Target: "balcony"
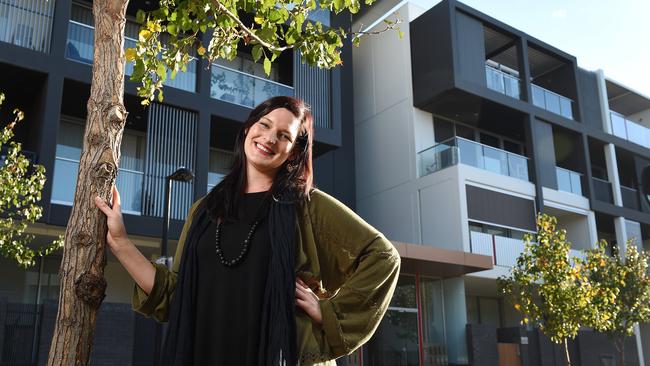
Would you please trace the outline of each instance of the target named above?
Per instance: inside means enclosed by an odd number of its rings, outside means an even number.
[[[10,43],[22,47],[49,54],[55,1],[54,0],[46,1],[14,1],[0,0],[0,41]]]
[[[582,196],[581,182],[582,174],[566,169],[556,166],[556,175],[558,187],[558,190],[571,193]]]
[[[515,267],[518,258],[524,250],[525,245],[523,240],[511,238],[479,232],[470,231],[470,250],[472,253],[490,256],[493,258],[493,265],[503,267]],[[584,252],[580,250],[570,249],[569,253],[569,257],[575,257],[584,258]]]
[[[595,198],[600,201],[611,203],[613,204],[613,196],[611,183],[605,180],[593,177],[592,179],[594,190]]]
[[[212,64],[211,71],[211,88],[210,93],[211,97],[217,99],[251,108],[274,96],[294,96],[294,88],[283,84],[218,64]]]
[[[620,185],[621,191],[623,206],[627,208],[638,210],[640,209],[639,204],[638,197],[638,193],[636,189]]]
[[[622,115],[614,111],[610,111],[611,129],[613,135],[645,147],[650,149],[650,129],[644,126],[629,120]]]
[[[516,99],[520,99],[520,80],[515,76],[501,70],[493,66],[487,64],[485,65],[487,84],[488,88]]]
[[[90,65],[93,63],[94,27],[86,24],[70,20],[68,30],[68,35],[65,56],[68,59]],[[175,78],[171,79],[169,75],[163,84],[172,87],[191,92],[196,92],[196,68],[197,62],[194,58],[187,66],[187,71],[177,73]],[[135,47],[136,40],[125,36],[125,41],[124,45],[125,49]],[[133,71],[133,63],[127,62],[125,68],[125,74],[130,76]]]
[[[532,101],[534,105],[556,114],[557,114],[569,119],[573,119],[573,101],[570,99],[536,85],[532,84],[531,86],[532,90]]]
[[[420,177],[428,175],[448,167],[459,163],[490,171],[498,174],[512,177],[528,181],[528,158],[523,156],[492,147],[459,137],[455,137],[433,146],[418,153],[420,172]]]
[[[52,203],[67,205],[72,205],[77,179],[77,175],[79,164],[79,160],[71,159],[58,156],[55,159],[55,163],[53,180]],[[119,168],[116,181],[116,185],[120,193],[122,212],[129,214],[140,215],[142,211],[143,172]]]

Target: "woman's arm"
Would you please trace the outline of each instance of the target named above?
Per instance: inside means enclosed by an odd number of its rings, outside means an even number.
[[[388,307],[398,279],[400,264],[400,257],[393,245],[382,234],[337,200],[319,191],[315,191],[309,204],[309,215],[319,260],[321,275],[324,287],[329,291],[336,291],[335,295],[320,302],[322,317],[322,330],[331,356],[336,357],[350,353],[367,341],[375,331]]]
[[[95,197],[95,205],[106,215],[108,229],[107,238],[107,242],[111,251],[117,258],[139,287],[149,294],[153,288],[155,275],[156,272],[153,266],[129,239],[127,235],[123,221],[121,210],[121,203],[119,193],[115,185],[113,188],[113,206],[111,207],[99,196]]]

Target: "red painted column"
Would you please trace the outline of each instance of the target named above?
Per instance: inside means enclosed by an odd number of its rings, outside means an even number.
[[[415,285],[416,295],[415,293],[416,299],[417,313],[418,335],[419,360],[419,364],[422,365],[424,364],[423,345],[423,340],[422,317],[422,309],[420,291],[420,278],[419,273],[416,273],[416,278]]]

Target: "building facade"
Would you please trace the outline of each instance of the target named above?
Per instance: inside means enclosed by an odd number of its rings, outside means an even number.
[[[268,78],[261,65],[253,62],[250,48],[243,47],[234,61],[210,63],[195,58],[184,72],[166,81],[164,102],[142,107],[136,93],[137,84],[128,80],[133,65],[126,65],[125,105],[129,113],[123,137],[117,184],[121,194],[125,224],[132,240],[148,258],[160,256],[165,177],[182,165],[195,173],[193,182],[173,184],[171,204],[170,251],[172,254],[188,207],[216,184],[230,168],[235,134],[254,106],[272,96],[287,95],[303,98],[311,105],[315,120],[315,178],[317,185],[352,207],[355,203],[352,136],[353,129],[341,122],[352,119],[351,68],[339,68],[329,71],[312,68],[301,62],[299,53],[285,53],[276,60]],[[44,217],[28,231],[36,235],[34,246],[45,244],[64,232],[71,210],[86,118],[86,104],[90,91],[94,32],[91,1],[55,0],[1,0],[0,6],[0,89],[7,96],[2,111],[3,121],[7,121],[11,109],[20,107],[27,117],[16,129],[16,137],[32,160],[46,168],[47,181],[43,194]],[[9,365],[44,364],[47,358],[59,293],[60,252],[39,261],[36,267],[24,270],[9,260],[0,258],[0,363]],[[118,365],[151,364],[154,356],[153,321],[137,315],[130,310],[133,281],[109,252],[105,272],[109,288],[99,314],[92,358],[93,363]],[[139,28],[134,18],[138,9],[153,9],[155,1],[133,0],[129,4],[124,47],[133,47]],[[350,19],[320,11],[311,15],[327,26],[346,26]],[[343,61],[351,65],[350,52],[344,52]]]
[[[648,177],[650,170],[650,98],[607,78],[603,71],[590,71],[579,68],[575,57],[454,0],[445,0],[426,11],[407,1],[382,2],[380,12],[369,9],[355,21],[354,30],[364,23],[379,32],[384,14],[402,21],[403,40],[389,32],[367,38],[353,53],[356,195],[358,212],[393,240],[429,247],[490,256],[493,269],[445,279],[435,292],[412,307],[419,317],[383,331],[408,342],[387,344],[381,356],[394,362],[370,364],[428,365],[449,364],[497,365],[500,357],[508,365],[534,365],[561,362],[562,353],[534,329],[519,328],[520,316],[497,291],[496,277],[507,274],[523,249],[522,236],[535,230],[535,213],[542,212],[554,215],[572,243],[571,255],[582,256],[581,250],[593,248],[601,238],[624,249],[627,240],[635,237],[637,247],[650,250],[650,209]],[[580,365],[607,364],[616,358],[616,351],[604,336],[585,329],[571,346],[573,361]],[[650,364],[650,325],[644,324],[628,342],[627,360],[632,364]],[[418,268],[404,268],[399,286],[419,282],[419,293],[428,291],[421,272],[432,263]],[[441,321],[429,315],[430,303],[441,306]],[[390,309],[408,315],[396,298]],[[441,324],[432,334],[432,324]]]

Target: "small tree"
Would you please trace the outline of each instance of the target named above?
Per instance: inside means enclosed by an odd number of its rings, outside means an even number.
[[[25,233],[28,225],[32,224],[42,216],[42,208],[39,204],[43,187],[46,179],[44,166],[34,165],[21,153],[21,144],[10,140],[14,137],[13,127],[24,119],[23,111],[14,108],[13,112],[14,118],[0,132],[0,195],[0,255],[6,258],[15,260],[19,265],[26,268],[35,264],[35,257],[48,255],[63,245],[63,240],[61,236],[49,245],[35,250],[28,245],[35,237]],[[0,92],[0,107],[3,103],[5,98],[4,94]]]
[[[566,230],[557,230],[557,218],[544,214],[538,214],[536,221],[538,232],[534,235],[529,234],[524,237],[525,247],[523,252],[512,269],[510,275],[498,279],[499,288],[502,293],[508,295],[514,306],[523,316],[522,323],[535,325],[556,344],[564,343],[567,365],[571,365],[567,339],[574,339],[586,314],[594,311],[590,307],[592,296],[592,290],[588,282],[581,274],[581,258],[569,258],[571,244],[566,240]]]
[[[611,338],[618,352],[620,365],[625,365],[625,338],[634,334],[634,326],[639,323],[650,322],[650,276],[648,272],[648,262],[650,258],[650,252],[644,251],[639,252],[633,240],[628,240],[624,258],[621,257],[618,249],[615,245],[612,256],[607,255],[605,249],[607,245],[606,241],[601,241],[599,247],[588,252],[584,268],[585,276],[590,280],[596,295],[593,299],[592,306],[596,309],[586,321],[586,325],[605,333]]]

